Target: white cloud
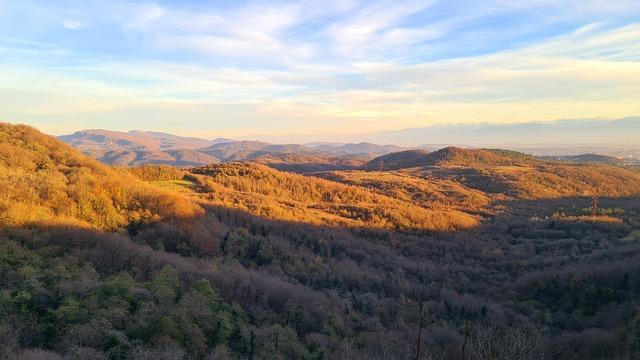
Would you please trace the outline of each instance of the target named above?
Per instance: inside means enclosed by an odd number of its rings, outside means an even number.
[[[70,30],[79,30],[86,26],[86,24],[80,21],[72,19],[67,19],[62,22],[62,26]]]
[[[436,1],[421,1],[417,2],[405,1],[390,2],[384,1],[382,2],[372,2],[352,15],[348,19],[331,24],[327,30],[326,35],[334,50],[344,56],[356,58],[364,57],[372,51],[381,52],[396,44],[408,45],[424,37],[428,37],[433,31],[427,28],[415,29],[402,28],[398,23],[404,18],[423,11],[432,5]]]
[[[614,24],[596,12],[599,1],[494,0],[480,2],[460,0],[455,16],[427,21],[405,21],[417,14],[430,11],[441,2],[393,1],[344,2],[335,0],[335,6],[320,6],[320,2],[304,1],[286,5],[250,2],[230,10],[196,10],[149,3],[93,2],[80,9],[55,9],[54,15],[36,11],[54,27],[64,26],[70,29],[80,29],[87,25],[78,19],[86,19],[93,30],[125,32],[124,50],[138,46],[148,60],[160,52],[164,61],[129,59],[126,55],[94,56],[47,41],[40,43],[0,40],[0,91],[3,95],[0,117],[19,120],[51,115],[66,119],[113,121],[138,117],[148,125],[156,126],[155,118],[163,118],[163,124],[177,126],[187,119],[207,128],[223,126],[240,133],[250,124],[257,133],[297,128],[301,132],[311,132],[338,126],[346,131],[366,126],[371,130],[415,126],[444,121],[516,121],[597,116],[615,117],[640,113],[636,94],[640,94],[640,25],[637,21]],[[464,49],[479,38],[500,42],[506,30],[524,34],[545,28],[548,24],[528,23],[517,29],[498,27],[476,32],[464,27],[510,11],[553,13],[544,21],[561,23],[566,35],[509,43],[505,50],[488,49],[480,54],[447,55],[434,62],[424,55],[439,51]],[[623,13],[618,5],[601,10],[606,15]],[[640,4],[621,0],[631,10]],[[452,38],[461,39],[453,44],[439,40]],[[415,55],[408,64],[405,54]],[[571,22],[580,15],[586,20]]]

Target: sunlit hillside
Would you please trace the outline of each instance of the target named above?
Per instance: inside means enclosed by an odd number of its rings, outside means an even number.
[[[255,215],[282,220],[313,223],[318,225],[359,227],[404,230],[445,231],[472,227],[478,224],[478,218],[465,213],[437,205],[425,206],[416,205],[407,199],[401,200],[376,193],[362,187],[348,186],[334,182],[277,171],[264,166],[243,164],[227,164],[193,169],[192,173],[199,175],[194,178],[205,194],[205,198],[218,205],[245,210]]]
[[[0,183],[3,190],[0,196],[0,223],[4,226],[19,226],[40,222],[70,221],[74,223],[86,223],[105,230],[116,230],[133,222],[152,220],[156,221],[195,216],[202,213],[202,209],[186,197],[148,185],[124,171],[113,169],[83,155],[76,150],[27,126],[14,126],[0,123]]]
[[[313,175],[356,186],[367,188],[390,197],[422,206],[435,208],[448,207],[457,208],[463,211],[469,211],[487,209],[493,200],[490,195],[478,190],[470,188],[459,182],[446,179],[440,179],[433,177],[419,177],[406,172],[335,171]]]

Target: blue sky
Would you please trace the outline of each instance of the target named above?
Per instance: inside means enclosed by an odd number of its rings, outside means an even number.
[[[56,135],[87,128],[162,130],[187,135],[240,137],[293,134],[308,137],[387,130],[447,123],[547,121],[562,118],[622,117],[640,114],[640,1],[634,0],[545,0],[301,1],[66,1],[0,0],[0,120],[28,123]]]

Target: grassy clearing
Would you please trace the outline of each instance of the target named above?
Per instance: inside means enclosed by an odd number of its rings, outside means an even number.
[[[176,191],[189,192],[195,190],[196,184],[190,181],[186,180],[164,180],[162,181],[155,181],[151,183],[154,185],[163,188]]]

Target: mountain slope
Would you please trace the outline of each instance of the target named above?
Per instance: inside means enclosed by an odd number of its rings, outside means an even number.
[[[468,187],[488,193],[520,199],[545,199],[576,196],[585,196],[589,197],[593,195],[618,197],[625,196],[634,196],[640,193],[640,175],[628,169],[600,164],[573,164],[533,161],[528,160],[517,165],[473,166],[462,166],[428,167],[411,169],[407,171],[415,176],[428,178],[433,177],[452,180],[463,184]]]

